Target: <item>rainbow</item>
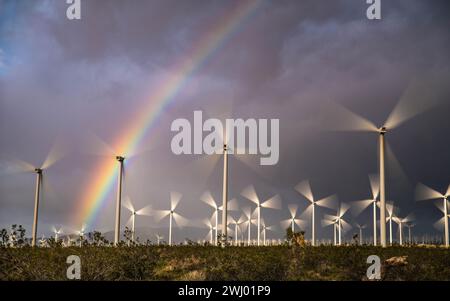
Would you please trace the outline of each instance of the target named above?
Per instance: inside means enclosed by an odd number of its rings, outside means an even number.
[[[172,101],[186,84],[193,73],[200,68],[254,15],[262,5],[265,0],[240,0],[237,5],[228,12],[204,35],[196,42],[186,57],[175,64],[173,70],[150,96],[146,100],[144,108],[140,108],[130,124],[120,134],[114,144],[114,148],[121,156],[132,153],[155,123],[160,114]],[[88,227],[92,225],[95,219],[108,198],[117,179],[118,173],[118,162],[113,158],[107,158],[100,161],[93,176],[88,182],[87,189],[83,191],[79,209],[75,217],[75,223],[79,225],[84,224]]]

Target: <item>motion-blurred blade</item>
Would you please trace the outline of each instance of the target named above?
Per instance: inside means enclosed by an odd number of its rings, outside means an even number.
[[[260,204],[260,202],[255,189],[253,185],[250,185],[241,192],[241,195],[246,198],[253,202],[254,203],[258,205]]]
[[[441,198],[445,197],[442,194],[435,190],[421,183],[419,183],[416,188],[415,194],[416,198],[417,201],[426,200],[428,200]]]
[[[335,224],[335,221],[334,220],[326,219],[322,219],[321,221],[322,227],[325,227]]]
[[[449,185],[445,194],[445,196],[450,197],[450,185]]]
[[[294,219],[294,223],[298,225],[301,229],[305,228],[307,223],[305,223],[307,222],[301,219]]]
[[[294,204],[289,204],[288,207],[289,213],[290,211],[291,218],[295,218],[297,214],[298,209],[298,205]]]
[[[1,160],[0,163],[0,173],[3,174],[9,174],[27,172],[33,172],[35,171],[35,167],[31,164],[27,162],[21,160],[15,159],[11,160]]]
[[[153,212],[152,207],[153,206],[149,205],[145,207],[144,207],[137,211],[136,212],[137,215],[144,216],[151,216]]]
[[[133,215],[130,215],[130,216],[125,224],[126,226],[131,227],[132,223],[132,221]]]
[[[131,202],[131,200],[129,196],[124,197],[123,206],[131,212],[133,213],[135,211],[133,206]]]
[[[357,216],[360,214],[374,202],[372,199],[368,199],[366,200],[356,201],[352,203],[352,205],[351,210],[353,215]]]
[[[178,204],[182,197],[182,195],[181,193],[175,192],[171,191],[173,192],[170,192],[171,209],[172,211],[175,210]]]
[[[448,100],[449,92],[449,86],[446,80],[442,75],[432,74],[428,74],[425,76],[412,80],[404,92],[400,99],[387,119],[385,125],[389,130],[399,126],[410,119],[436,106],[440,102],[444,100]]]
[[[288,229],[289,227],[289,230],[292,226],[291,227],[292,219],[285,219],[287,220],[282,220],[280,223],[283,229]]]
[[[328,102],[325,111],[326,111],[324,121],[323,119],[322,125],[326,130],[333,131],[357,131],[376,132],[378,129],[373,123],[357,114],[351,111],[345,107],[337,103],[333,102]]]
[[[349,231],[352,227],[350,224],[343,219],[341,219],[341,226],[343,231],[345,232]]]
[[[217,205],[210,191],[205,191],[200,198],[202,201],[215,209],[217,209]]]
[[[338,200],[337,195],[331,195],[316,202],[317,205],[323,207],[325,207],[331,209],[336,209],[337,207]]]
[[[438,220],[438,221],[433,224],[433,227],[439,231],[444,231],[444,229],[445,217],[443,217]]]
[[[391,176],[389,177],[396,182],[396,186],[398,186],[402,189],[410,189],[411,185],[405,171],[399,161],[391,147],[390,143],[385,142],[386,150],[386,164],[387,174]]]
[[[170,214],[170,210],[156,210],[153,215],[154,218],[156,222],[159,222],[164,218]]]
[[[311,219],[313,207],[313,206],[312,202],[303,212],[300,216],[302,219],[307,219],[307,220]]]
[[[296,190],[311,202],[314,202],[314,196],[313,196],[310,184],[308,180],[304,180],[295,186],[295,190]]]
[[[92,132],[89,132],[83,140],[81,152],[89,154],[91,155],[104,156],[108,156],[113,157],[117,155],[119,153],[114,150],[114,148],[107,143]]]
[[[179,214],[177,213],[173,213],[173,216],[174,220],[178,227],[182,228],[183,227],[187,226],[189,223],[188,219],[187,219],[183,217]]]
[[[339,215],[339,217],[343,217],[350,207],[347,203],[341,203],[339,207],[338,217]]]
[[[43,169],[47,169],[60,160],[64,157],[67,151],[64,144],[65,144],[62,139],[63,138],[58,138],[54,144],[53,145],[48,154],[41,167]]]
[[[239,209],[239,207],[238,202],[236,198],[234,198],[230,200],[229,199],[227,207],[229,211],[238,211]]]
[[[278,195],[276,195],[274,196],[268,200],[261,204],[261,207],[265,208],[276,209],[281,209],[281,197]]]

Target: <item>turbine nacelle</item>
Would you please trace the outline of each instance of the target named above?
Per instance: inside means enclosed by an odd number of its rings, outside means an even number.
[[[384,135],[387,131],[387,129],[384,125],[382,128],[381,126],[378,130],[378,132],[381,134],[379,135]]]
[[[120,162],[123,162],[125,159],[125,157],[123,156],[116,156],[116,160]]]

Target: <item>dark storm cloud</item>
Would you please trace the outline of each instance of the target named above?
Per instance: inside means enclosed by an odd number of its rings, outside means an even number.
[[[176,157],[170,153],[170,123],[175,117],[192,118],[193,109],[213,111],[225,102],[233,102],[233,117],[280,118],[281,129],[280,162],[276,167],[249,167],[240,161],[232,160],[231,196],[237,197],[245,186],[255,183],[263,199],[280,192],[285,204],[298,202],[304,208],[307,202],[292,189],[301,179],[310,178],[319,198],[337,192],[344,202],[367,198],[369,191],[368,174],[377,172],[376,135],[327,132],[322,125],[329,101],[338,102],[378,124],[383,123],[412,79],[431,73],[447,76],[450,68],[449,11],[447,1],[383,1],[383,20],[369,22],[365,17],[366,1],[267,1],[260,9],[191,79],[157,123],[158,147],[131,161],[127,177],[129,193],[141,206],[151,201],[156,208],[167,207],[169,190],[180,190],[185,196],[180,205],[180,212],[189,217],[202,218],[210,211],[197,200],[204,189],[211,189],[220,200],[220,162],[207,181],[191,174],[208,175],[188,157]],[[83,134],[90,129],[112,144],[118,129],[126,126],[160,78],[170,71],[174,63],[183,58],[219,17],[235,6],[239,1],[82,1],[82,21],[68,21],[65,17],[65,1],[0,1],[0,85],[2,154],[41,164],[58,133],[72,137],[72,153],[57,164],[48,176],[55,194],[43,208],[43,220],[47,223],[65,223],[71,213],[67,209],[75,206],[97,159],[80,151]],[[388,139],[404,170],[409,184],[393,176],[388,186],[389,198],[394,198],[403,216],[415,209],[425,229],[440,214],[431,204],[414,205],[411,188],[420,180],[443,191],[449,180],[450,146],[444,141],[450,129],[446,120],[450,108],[448,97],[439,107],[417,117],[390,134]],[[33,176],[15,175],[1,178],[1,226],[17,222],[28,224],[32,213]],[[112,227],[113,196],[102,212],[100,227]],[[288,214],[285,210],[266,217],[272,224]],[[398,168],[392,167],[392,174],[399,174]],[[239,197],[242,205],[249,203]]]

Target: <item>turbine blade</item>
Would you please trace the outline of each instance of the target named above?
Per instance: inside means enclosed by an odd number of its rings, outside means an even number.
[[[130,212],[134,212],[134,208],[131,202],[131,200],[129,196],[126,196],[123,202],[123,207],[124,207],[130,211]]]
[[[445,194],[447,197],[450,197],[450,185],[449,185]]]
[[[153,206],[149,205],[147,206],[142,208],[135,213],[138,215],[151,216],[153,212],[152,207]]]
[[[288,207],[291,217],[291,218],[295,218],[297,214],[298,209],[298,205],[294,204],[289,204]]]
[[[312,202],[304,211],[300,216],[302,219],[307,219],[307,220],[311,219],[312,212],[313,206]]]
[[[187,219],[183,217],[177,213],[173,213],[173,217],[175,222],[177,225],[177,226],[181,228],[187,226],[189,223],[188,219]]]
[[[360,214],[374,202],[372,199],[366,199],[368,200],[355,201],[352,206],[351,209],[353,215],[357,216]]]
[[[321,221],[322,227],[325,227],[335,224],[335,221],[327,219],[322,219]]]
[[[444,205],[442,202],[443,201],[437,201],[436,203],[435,201],[435,206],[444,214],[445,214],[445,210]]]
[[[66,152],[66,150],[62,141],[62,138],[57,138],[57,139],[50,150],[48,154],[41,167],[43,169],[47,169],[60,160],[65,156]]]
[[[440,101],[448,99],[449,91],[449,87],[442,76],[443,75],[429,74],[428,75],[412,80],[404,92],[400,99],[387,119],[385,125],[389,130],[397,127],[412,118],[436,106]]]
[[[341,222],[342,230],[345,232],[349,231],[352,227],[350,224],[343,219],[341,219]]]
[[[442,232],[444,231],[444,227],[445,217],[440,218],[437,222],[436,221],[433,225],[434,228]]]
[[[125,224],[126,226],[130,226],[131,228],[132,220],[133,215],[130,215],[130,216]]]
[[[350,207],[347,203],[341,203],[339,209],[339,214],[338,212],[339,217],[343,217]]]
[[[284,230],[285,229],[291,228],[291,225],[292,219],[288,219],[286,220],[282,220],[280,223]]]
[[[170,214],[170,210],[157,210],[155,211],[153,216],[156,222],[159,222],[164,218]]]
[[[337,195],[331,195],[316,202],[317,205],[323,207],[325,207],[331,209],[336,209],[338,200]]]
[[[405,190],[411,188],[411,185],[405,171],[404,170],[398,159],[395,154],[390,144],[386,140],[385,144],[386,148],[386,164],[387,174],[391,176],[390,177],[391,179],[396,181],[397,183],[396,185]]]
[[[307,199],[311,202],[314,202],[314,196],[313,196],[310,184],[308,180],[304,180],[295,186],[295,190],[296,190],[301,194]]]
[[[243,213],[248,220],[251,216],[252,212],[251,213],[251,208],[249,207],[244,207],[242,211],[243,211]]]
[[[254,186],[252,185],[250,185],[241,192],[241,195],[246,198],[248,199],[257,205],[259,205],[260,201],[255,190]]]
[[[89,132],[83,140],[82,147],[83,147],[81,151],[88,154],[100,156],[108,156],[113,157],[118,154],[111,146],[92,132]]]
[[[372,198],[375,199],[378,197],[379,191],[379,176],[377,175],[369,175],[370,187],[371,185]]]
[[[201,197],[200,199],[205,203],[214,208],[215,209],[217,209],[217,205],[210,191],[206,191]]]
[[[33,172],[35,171],[35,167],[31,164],[27,162],[21,160],[15,159],[11,160],[4,160],[0,161],[0,166],[1,174],[9,174],[16,173],[29,172]]]
[[[426,200],[428,200],[441,198],[445,197],[442,194],[435,190],[421,183],[419,183],[416,188],[415,194],[416,198],[417,201]]]
[[[294,223],[298,225],[299,227],[303,229],[304,228],[305,228],[307,223],[305,223],[307,222],[301,219],[294,219]]]
[[[236,198],[234,198],[228,201],[228,206],[227,206],[229,211],[238,211],[239,209],[238,202]]]
[[[276,195],[274,196],[268,200],[261,204],[261,207],[265,208],[276,209],[281,209],[281,197],[278,195]]]
[[[182,196],[181,193],[175,192],[170,192],[170,196],[171,208],[172,211],[175,210],[178,204],[181,199]]]
[[[358,131],[375,132],[379,129],[371,122],[365,118],[351,111],[345,107],[340,104],[333,102],[328,102],[326,109],[325,117],[322,123],[326,130],[335,131]]]

